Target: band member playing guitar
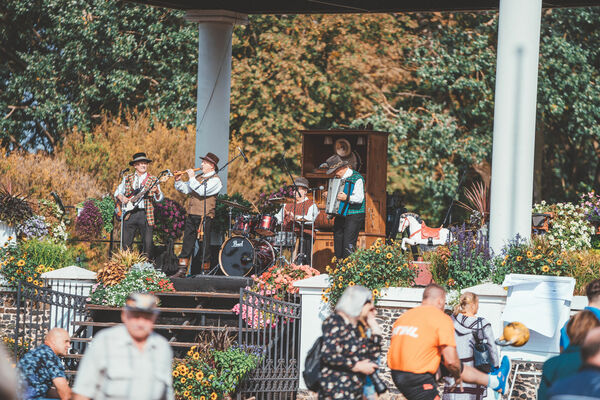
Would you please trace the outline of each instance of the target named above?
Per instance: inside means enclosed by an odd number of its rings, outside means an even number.
[[[219,158],[214,154],[209,152],[205,157],[201,157],[201,175],[197,176],[192,168],[186,171],[189,178],[187,182],[182,181],[180,176],[176,175],[174,186],[179,191],[190,196],[184,228],[184,234],[182,250],[179,256],[179,271],[172,277],[182,277],[186,275],[188,263],[192,257],[197,238],[201,238],[202,244],[200,250],[205,256],[204,263],[192,263],[191,275],[200,274],[203,269],[210,269],[210,236],[212,220],[215,215],[216,202],[217,196],[223,186],[221,181],[216,172],[218,166]],[[203,225],[203,217],[206,217]]]
[[[139,231],[142,239],[143,251],[147,257],[151,257],[153,243],[154,211],[153,201],[160,202],[164,198],[157,181],[157,177],[149,175],[147,171],[148,165],[152,160],[148,159],[145,153],[141,152],[134,154],[129,164],[134,167],[135,171],[133,174],[125,175],[122,181],[113,195],[121,204],[121,212],[125,213],[123,220],[123,246],[126,250],[131,248],[136,232]],[[142,199],[138,201],[141,196]]]
[[[304,234],[297,237],[304,237],[305,242],[303,245],[305,256],[311,249],[310,245],[311,231],[311,225],[319,214],[319,210],[312,200],[306,196],[309,188],[308,181],[305,177],[299,177],[294,180],[295,187],[299,190],[294,189],[295,195],[295,202],[286,203],[275,216],[278,222],[284,224],[284,231],[295,231],[299,234],[302,224],[299,222],[303,220],[305,225]],[[301,262],[306,264],[310,258],[309,256]],[[297,258],[294,255],[293,259]],[[308,230],[306,227],[308,224]]]
[[[350,188],[350,193],[341,192],[337,194],[337,199],[343,202],[347,203],[347,211],[345,216],[340,215],[336,215],[334,221],[334,252],[337,259],[345,258],[355,250],[358,237],[360,230],[364,227],[365,217],[365,210],[364,179],[358,172],[351,169],[348,162],[341,159],[337,154],[328,158],[326,162],[328,169],[326,174],[335,174],[336,178],[344,179],[351,184],[346,186]]]

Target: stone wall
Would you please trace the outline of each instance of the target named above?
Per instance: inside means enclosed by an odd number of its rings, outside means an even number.
[[[24,300],[23,305],[20,311],[21,313],[19,329],[19,338],[24,339],[31,348],[41,344],[50,325],[50,318],[51,306],[45,303],[29,300]],[[17,308],[16,293],[12,290],[4,288],[0,290],[0,340],[7,338],[14,339],[17,315]]]
[[[15,293],[12,291],[4,289],[5,290],[0,289],[0,317],[1,321],[0,328],[0,338],[8,337],[12,337],[14,333],[16,317],[16,300]]]
[[[378,321],[382,327],[384,334],[384,338],[382,346],[380,369],[380,375],[387,385],[389,390],[379,398],[383,400],[400,399],[404,399],[393,383],[390,371],[387,365],[386,355],[390,344],[390,336],[391,328],[396,319],[410,308],[394,307],[377,307],[378,311]],[[535,399],[539,382],[539,377],[535,376],[519,376],[515,384],[511,399]],[[513,369],[518,363],[520,371],[533,372],[541,372],[542,363],[523,363],[513,362]],[[316,400],[318,396],[314,393],[306,390],[300,390],[297,399],[302,400]],[[440,383],[440,394],[443,385]]]

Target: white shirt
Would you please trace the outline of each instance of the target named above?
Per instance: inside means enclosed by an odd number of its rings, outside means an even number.
[[[319,211],[318,207],[313,203],[308,209],[305,215],[295,215],[296,219],[304,218],[309,221],[304,222],[307,224],[312,224],[318,215]],[[285,214],[285,204],[275,216],[275,217],[280,224],[284,218]],[[295,204],[297,204],[296,211],[302,211],[302,205],[305,201],[309,200],[306,196],[305,198]]]
[[[140,176],[137,175],[137,172],[135,172],[132,182],[132,189],[139,189],[141,185],[144,181],[149,174],[145,173]],[[125,195],[125,182],[127,177],[125,175],[114,193],[114,197],[117,198],[118,195]],[[158,202],[162,201],[164,197],[162,192],[160,188],[160,184],[157,183],[158,195],[154,194],[154,201]],[[143,209],[145,206],[144,201],[140,201],[137,205],[137,208]]]
[[[201,175],[201,178],[209,178],[206,182],[206,184],[202,184],[194,177],[185,182],[181,180],[173,182],[175,189],[186,195],[191,193],[192,191],[196,193],[200,196],[204,197],[216,195],[220,192],[223,186],[221,180],[216,176],[214,171],[209,172],[209,173]]]
[[[364,186],[363,179],[358,179],[355,183],[352,193],[350,194],[349,203],[359,204],[363,202],[364,198]],[[352,171],[349,167],[342,177],[342,179],[348,179],[353,173],[353,169]]]
[[[95,400],[113,399],[126,400],[173,400],[174,396],[172,384],[172,350],[166,339],[154,332],[148,337],[142,351],[137,347],[124,325],[119,325],[103,330],[96,335],[87,349],[79,365],[77,376],[73,388],[73,392]]]

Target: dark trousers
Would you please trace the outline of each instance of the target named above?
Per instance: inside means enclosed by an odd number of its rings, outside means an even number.
[[[184,235],[182,249],[179,258],[193,258],[193,253],[197,237],[197,233],[202,221],[202,216],[198,215],[188,214],[184,224]],[[206,217],[204,229],[204,239],[200,248],[200,252],[204,251],[205,256],[204,258],[205,262],[210,262],[210,245],[209,247],[212,221],[212,217]],[[192,268],[190,273],[194,275],[202,273],[202,264],[197,262],[198,263],[192,263]]]
[[[417,374],[409,372],[394,370],[392,370],[392,379],[394,383],[407,400],[435,400],[440,399],[437,388],[437,384],[434,375],[430,373]]]
[[[131,249],[133,242],[136,232],[139,231],[141,236],[143,252],[146,256],[150,258],[152,252],[153,240],[153,227],[149,225],[146,216],[145,210],[137,208],[129,214],[129,218],[123,222],[123,249]]]
[[[333,234],[334,238],[334,252],[337,259],[345,258],[355,250],[358,237],[360,230],[364,227],[365,217],[365,213],[353,214],[345,216],[336,216],[334,220],[334,230]]]

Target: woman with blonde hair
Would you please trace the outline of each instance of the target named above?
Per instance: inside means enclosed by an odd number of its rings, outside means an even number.
[[[462,363],[467,366],[474,366],[474,347],[477,342],[483,342],[487,347],[490,357],[491,369],[495,369],[499,363],[499,356],[495,344],[495,340],[491,325],[486,319],[476,316],[479,305],[479,300],[477,295],[471,292],[464,292],[459,299],[459,303],[455,306],[452,318],[454,325],[457,350],[459,357]],[[454,378],[450,377],[445,377],[445,382],[443,400],[481,400],[485,395],[486,387],[473,384],[463,383],[463,390],[459,387],[454,387]]]

